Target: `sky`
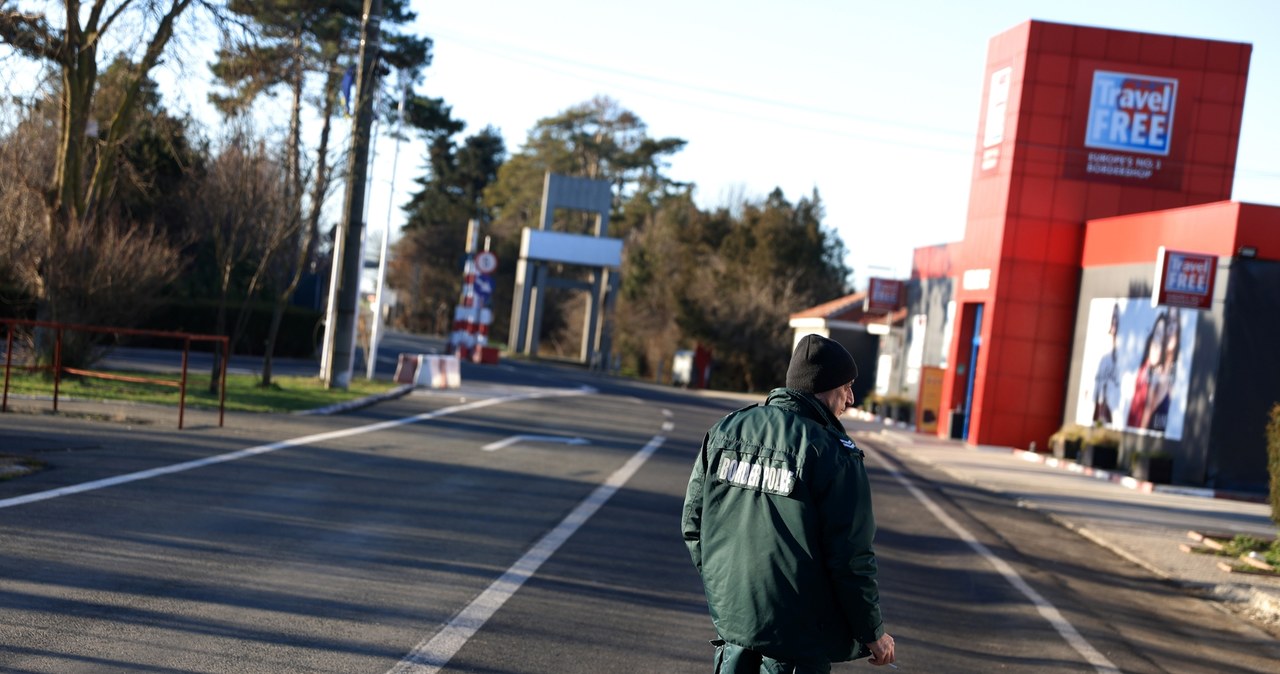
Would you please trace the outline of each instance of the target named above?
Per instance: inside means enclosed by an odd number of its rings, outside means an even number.
[[[439,2],[413,1],[418,18],[413,30],[434,39],[434,61],[417,90],[424,95],[443,98],[467,125],[460,138],[492,125],[501,131],[510,152],[519,151],[536,121],[603,94],[645,121],[650,137],[683,137],[688,146],[670,159],[669,176],[696,184],[695,200],[704,209],[727,205],[744,197],[762,197],[777,187],[793,202],[817,189],[826,207],[824,223],[844,240],[857,287],[864,288],[866,276],[906,277],[914,247],[963,240],[988,40],[1029,19],[1249,43],[1253,45],[1233,199],[1280,206],[1280,3],[1273,0],[1167,0],[1160,2],[1121,0],[876,0],[649,0],[642,2],[483,0]],[[369,221],[378,227],[386,213],[390,142],[379,145]],[[401,146],[394,201],[403,203],[422,169],[420,150]],[[404,216],[392,214],[393,230]]]
[[[589,0],[410,0],[418,19],[405,30],[434,39],[434,60],[417,87],[419,94],[442,98],[467,125],[458,141],[491,125],[500,130],[510,153],[518,152],[537,121],[598,96],[608,96],[643,119],[652,138],[681,137],[688,145],[669,160],[668,176],[695,184],[695,202],[708,210],[781,189],[792,204],[817,190],[825,206],[824,224],[844,241],[856,288],[865,288],[867,276],[906,277],[915,247],[963,240],[988,45],[993,37],[1030,19],[1248,43],[1253,46],[1232,199],[1280,206],[1280,4],[1280,0],[834,0],[647,0],[638,3]],[[417,140],[396,145],[381,128],[374,145],[367,209],[367,251],[373,255],[385,228],[395,240],[405,217],[402,208],[426,171],[425,146]],[[218,120],[207,103],[209,44],[200,40],[184,42],[154,73],[170,109],[188,112],[209,124]],[[280,96],[277,111],[259,116],[283,129],[285,97]],[[341,189],[329,209],[336,220],[342,210]],[[335,143],[346,143],[344,129],[336,129]],[[30,86],[17,80],[0,87]]]

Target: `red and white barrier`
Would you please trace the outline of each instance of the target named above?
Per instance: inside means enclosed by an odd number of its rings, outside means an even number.
[[[395,377],[397,383],[414,385],[437,389],[447,389],[461,387],[460,362],[456,355],[417,354],[400,354]]]

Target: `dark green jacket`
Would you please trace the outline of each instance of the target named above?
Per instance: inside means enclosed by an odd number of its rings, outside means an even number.
[[[848,436],[839,420],[813,395],[781,388],[772,391],[764,404],[733,412],[707,431],[689,481],[682,519],[683,538],[702,577],[712,619],[720,638],[785,662],[841,662],[870,654],[863,646],[883,635],[872,543],[875,527],[863,453]]]

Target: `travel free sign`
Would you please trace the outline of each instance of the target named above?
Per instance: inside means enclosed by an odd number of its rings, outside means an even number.
[[[1177,79],[1104,71],[1094,73],[1087,131],[1085,143],[1086,147],[1163,156],[1168,156],[1174,119],[1178,83]]]
[[[1217,255],[1168,250],[1163,247],[1158,247],[1155,274],[1155,286],[1152,299],[1152,306],[1173,306],[1197,309],[1209,309],[1212,305],[1214,284],[1217,264]]]
[[[1123,72],[1098,62],[1080,63],[1073,118],[1069,141],[1072,151],[1068,152],[1063,174],[1069,178],[1177,190],[1181,190],[1187,130],[1174,131],[1180,81],[1169,73],[1159,75]]]

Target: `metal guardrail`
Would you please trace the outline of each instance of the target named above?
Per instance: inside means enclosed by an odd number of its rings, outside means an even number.
[[[95,326],[17,319],[0,319],[7,328],[4,374],[3,395],[0,399],[0,411],[9,411],[7,406],[13,355],[13,340],[16,329],[21,326],[51,330],[55,333],[53,364],[46,366],[20,366],[33,371],[51,370],[54,378],[53,399],[53,411],[58,412],[59,393],[61,378],[64,373],[85,377],[174,387],[179,389],[179,413],[178,428],[182,429],[184,425],[186,392],[188,377],[188,366],[190,349],[193,342],[213,342],[221,345],[222,352],[219,389],[220,393],[218,426],[223,427],[225,414],[226,376],[229,357],[229,338],[225,336],[195,334],[191,333]],[[179,380],[157,379],[67,367],[63,366],[61,361],[63,336],[66,331],[114,335],[146,336],[179,340],[183,342],[181,375]]]

